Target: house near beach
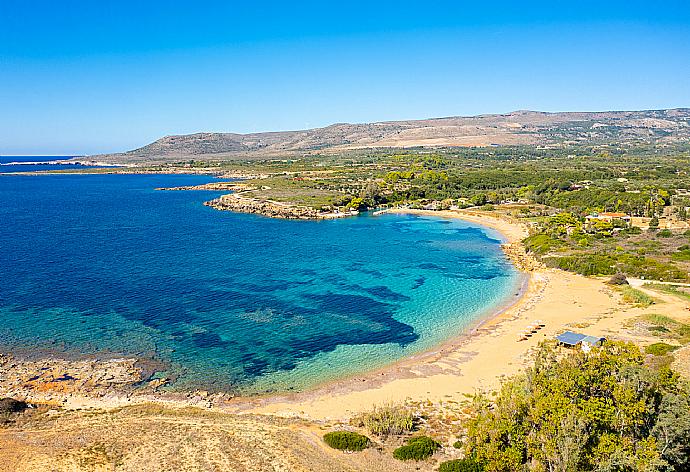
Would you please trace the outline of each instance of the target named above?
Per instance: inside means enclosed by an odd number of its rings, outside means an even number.
[[[601,213],[593,213],[585,217],[585,224],[587,229],[589,230],[593,229],[598,222],[612,223],[615,221],[619,221],[623,223],[627,226],[630,226],[632,218],[625,213],[615,212],[603,212]]]
[[[567,331],[555,337],[560,345],[569,348],[575,348],[580,347],[583,351],[588,352],[594,347],[600,347],[606,340],[606,338],[587,335],[570,331]]]

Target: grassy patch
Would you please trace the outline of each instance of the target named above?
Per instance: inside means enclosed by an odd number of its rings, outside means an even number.
[[[589,276],[598,275],[613,275],[619,271],[633,277],[643,277],[650,280],[673,281],[683,281],[688,280],[688,273],[670,263],[628,253],[579,253],[570,255],[545,257],[543,261],[548,266]]]
[[[655,343],[645,347],[645,353],[657,356],[664,356],[672,352],[678,348],[678,346],[674,346],[663,342],[658,342],[660,343]]]
[[[655,303],[654,299],[643,292],[639,290],[629,286],[621,286],[620,291],[622,294],[623,301],[627,303],[633,304],[640,307],[646,307],[650,306]]]
[[[673,295],[684,299],[690,301],[690,293],[682,290],[681,286],[674,285],[660,284],[648,283],[643,286],[652,290],[653,290]]]
[[[676,339],[683,344],[690,342],[690,325],[675,320],[667,316],[659,314],[650,314],[641,316],[641,319],[649,324],[648,330],[660,334],[662,333],[671,338]]]

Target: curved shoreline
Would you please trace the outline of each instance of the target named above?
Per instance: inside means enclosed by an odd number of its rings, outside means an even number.
[[[516,222],[509,222],[502,218],[489,215],[490,221],[486,220],[487,215],[479,212],[422,210],[400,208],[388,210],[389,213],[460,219],[496,231],[505,239],[501,247],[506,256],[520,273],[520,286],[513,298],[506,297],[504,301],[485,315],[477,317],[463,330],[438,344],[380,367],[316,384],[303,391],[288,393],[270,393],[263,395],[236,397],[231,402],[231,411],[242,412],[284,414],[276,410],[275,406],[289,404],[297,406],[304,402],[328,396],[370,390],[396,379],[423,377],[413,371],[426,363],[436,362],[466,346],[472,338],[486,334],[505,319],[511,317],[512,311],[519,311],[519,307],[527,302],[543,288],[540,284],[534,285],[533,272],[540,265],[529,255],[518,256],[506,249],[520,243],[527,234],[527,228]],[[288,412],[286,416],[294,416],[293,412]]]
[[[395,378],[407,378],[419,376],[412,371],[420,365],[440,358],[459,349],[471,338],[478,335],[497,321],[504,313],[520,304],[530,292],[531,277],[522,276],[520,289],[515,297],[509,296],[497,307],[489,308],[484,316],[474,319],[467,328],[444,341],[421,351],[382,366],[319,383],[301,391],[292,393],[274,392],[262,395],[234,397],[226,393],[209,395],[204,392],[200,395],[196,392],[144,392],[133,389],[120,389],[106,394],[100,389],[90,393],[76,392],[62,395],[58,392],[51,392],[47,397],[51,400],[61,400],[68,405],[77,406],[105,404],[107,406],[119,406],[133,402],[152,401],[187,406],[191,404],[207,406],[212,404],[222,408],[237,411],[244,411],[267,405],[274,405],[284,401],[295,403],[327,394],[346,391],[359,391],[374,387]],[[500,220],[488,222],[480,216],[434,211],[400,209],[393,212],[416,214],[434,217],[447,217],[458,218],[496,230],[500,233],[505,242],[502,246],[508,257],[511,257],[505,250],[506,244],[519,243],[524,231],[514,224]],[[60,363],[57,359],[49,360]]]
[[[658,336],[635,328],[635,320],[642,315],[654,312],[655,304],[648,308],[622,303],[620,294],[601,279],[586,277],[554,269],[545,269],[536,264],[530,271],[526,289],[514,303],[480,320],[471,329],[441,345],[369,372],[329,382],[304,392],[288,394],[273,393],[258,397],[236,397],[199,391],[183,393],[161,393],[152,388],[147,391],[116,387],[99,393],[94,389],[65,391],[44,393],[39,388],[29,389],[24,385],[12,391],[0,385],[0,393],[16,395],[30,401],[52,403],[68,409],[91,408],[107,409],[145,403],[153,403],[172,408],[201,407],[227,413],[243,413],[302,418],[313,421],[343,421],[375,405],[392,402],[404,402],[415,408],[425,405],[443,409],[447,402],[459,403],[478,391],[496,390],[504,379],[516,374],[531,362],[531,353],[541,342],[569,329],[645,345],[660,341]],[[526,230],[524,225],[476,212],[467,215],[461,212],[414,211],[419,214],[464,218],[502,231],[508,243],[519,241]],[[650,292],[655,297],[663,301],[665,312],[674,318],[687,319],[687,302],[662,293]],[[529,339],[520,342],[520,334],[532,321],[543,320],[545,327]],[[84,373],[97,377],[104,374],[102,366],[105,361],[94,367],[86,367]],[[511,256],[521,258],[519,253]]]

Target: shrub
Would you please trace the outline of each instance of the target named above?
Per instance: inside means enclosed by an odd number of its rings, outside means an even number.
[[[453,443],[453,447],[456,449],[462,449],[463,445],[463,442],[459,440]]]
[[[499,392],[492,396],[477,394],[466,427],[465,449],[468,455],[492,471],[558,470],[581,471],[688,470],[690,451],[687,447],[690,430],[690,397],[673,371],[663,365],[658,371],[645,366],[645,358],[636,346],[630,343],[611,341],[591,353],[573,350],[565,354],[559,353],[552,342],[542,344],[534,356],[534,364],[523,373],[503,383]],[[621,422],[633,419],[639,426]]]
[[[440,443],[427,436],[419,436],[407,440],[406,445],[400,447],[394,450],[393,457],[399,460],[422,460],[427,458],[434,454],[435,451],[440,448]]]
[[[403,405],[387,404],[388,405],[376,406],[369,412],[362,413],[354,419],[356,426],[365,427],[371,434],[382,435],[395,435],[413,430],[414,422],[412,414]]]
[[[324,435],[323,440],[332,448],[340,450],[353,451],[361,451],[367,448],[370,444],[370,440],[365,436],[357,433],[346,431],[339,431],[335,432],[331,432]]]
[[[666,344],[668,343],[658,342],[645,347],[645,353],[650,354],[657,356],[664,356],[677,349],[679,347]]]
[[[479,463],[474,460],[469,458],[461,459],[452,460],[441,463],[439,468],[439,472],[484,472],[484,467]]]
[[[671,256],[674,261],[690,261],[690,250],[686,247],[684,248],[679,248],[678,252],[675,253]]]
[[[657,237],[661,237],[665,238],[672,237],[673,235],[673,233],[668,229],[663,229],[656,234]]]
[[[528,251],[541,255],[545,254],[564,246],[563,242],[546,234],[533,234],[522,241]]]

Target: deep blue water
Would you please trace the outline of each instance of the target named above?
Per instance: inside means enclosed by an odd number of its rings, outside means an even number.
[[[79,164],[56,164],[50,162],[69,159],[76,156],[0,156],[0,173],[6,173],[29,172],[53,170],[66,170],[90,168],[94,166],[86,166]]]
[[[521,278],[501,253],[497,234],[457,220],[395,215],[366,216],[330,221],[289,221],[218,211],[201,204],[219,194],[205,191],[156,191],[155,187],[200,184],[210,177],[177,175],[92,175],[0,176],[0,350],[53,352],[65,355],[130,355],[156,359],[166,365],[161,374],[175,379],[171,388],[228,389],[244,393],[306,388],[319,382],[377,367],[433,346],[457,334],[515,296]]]

